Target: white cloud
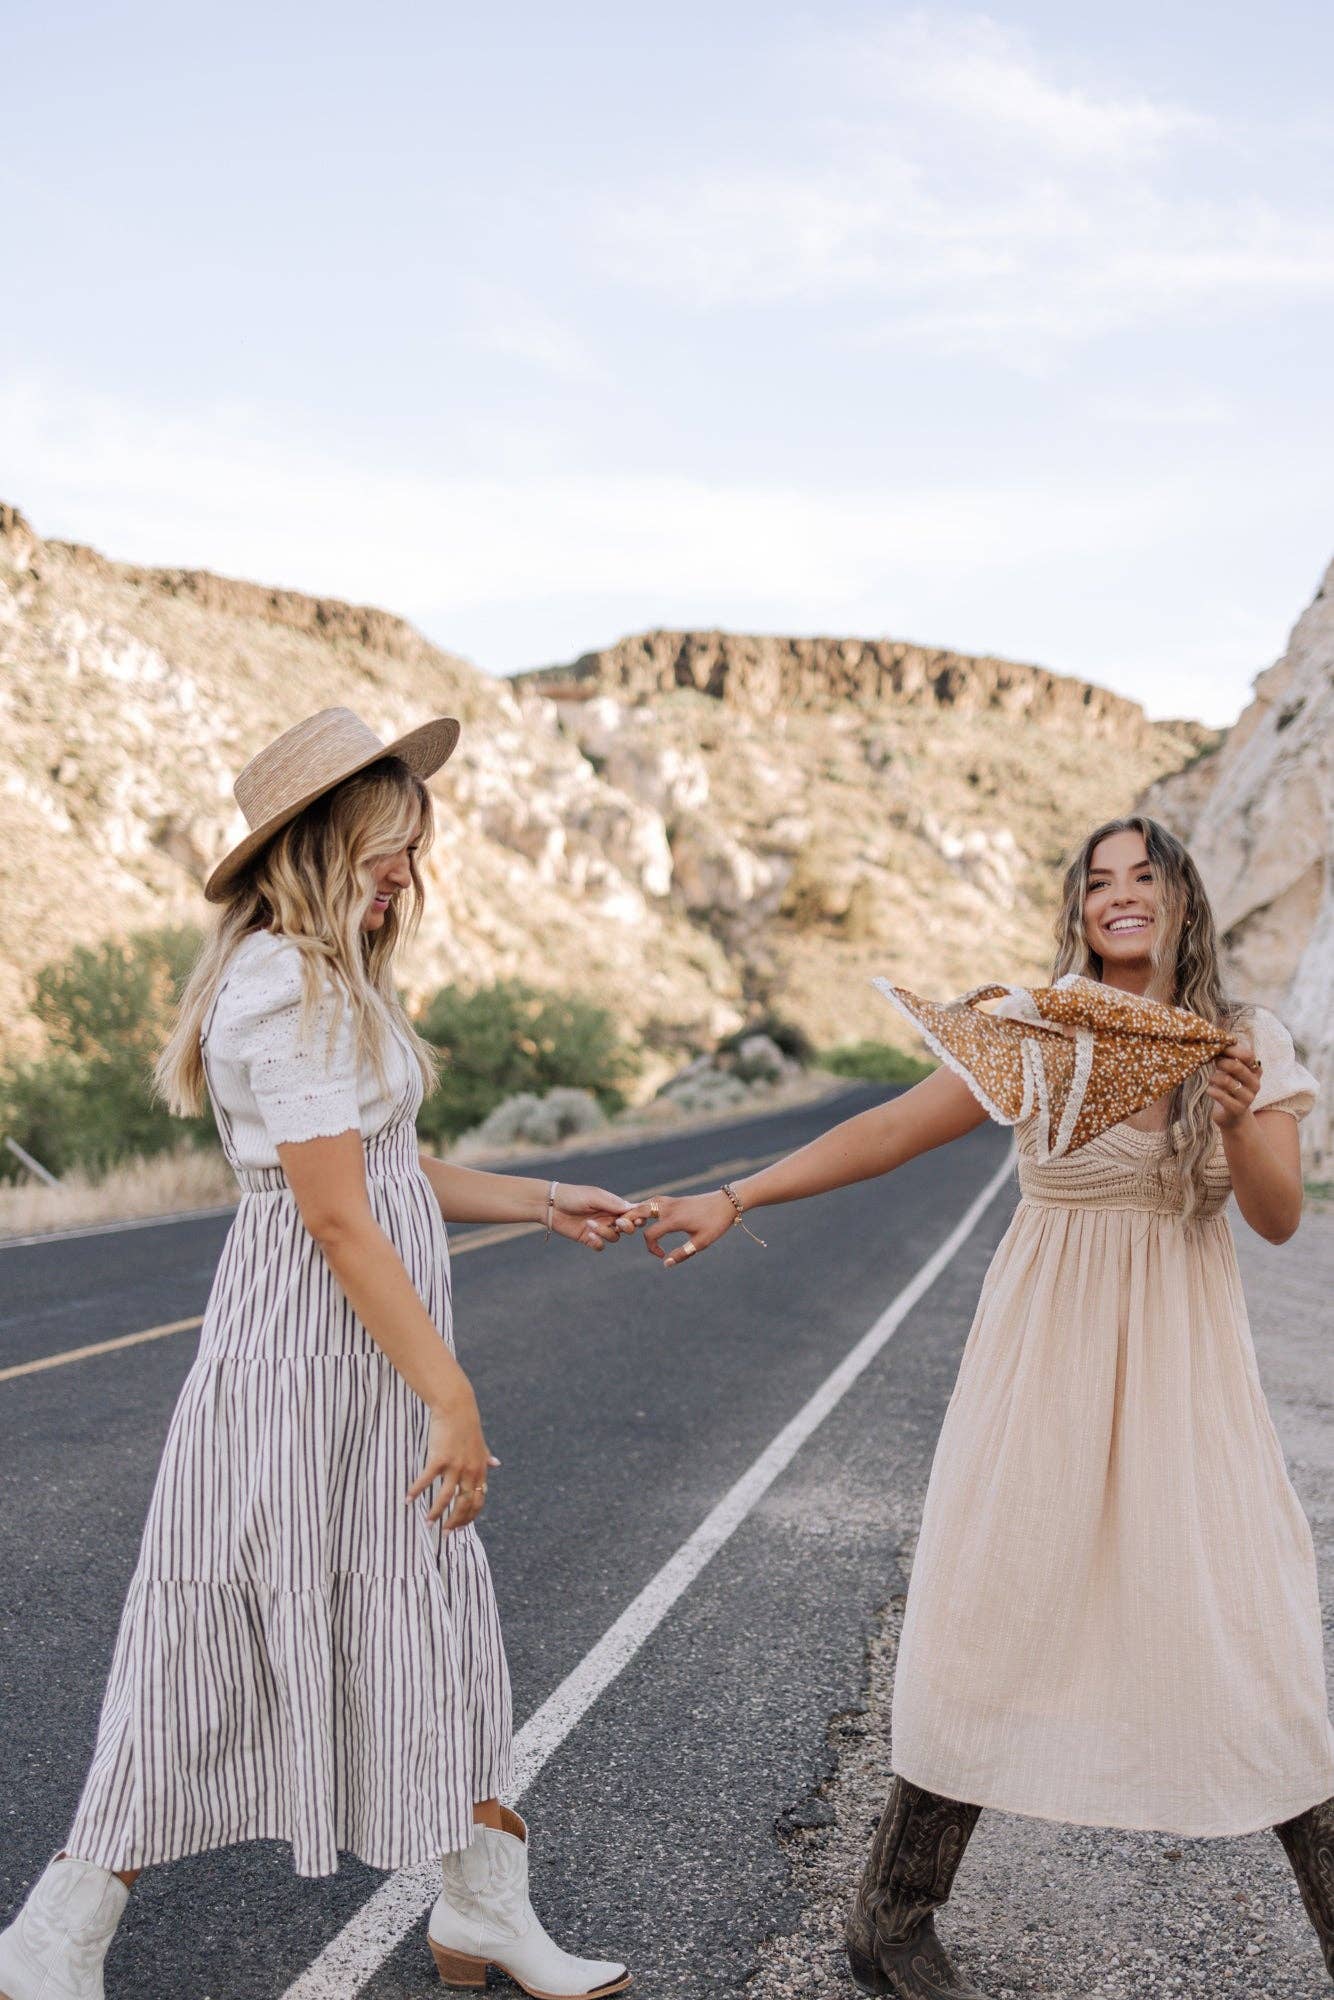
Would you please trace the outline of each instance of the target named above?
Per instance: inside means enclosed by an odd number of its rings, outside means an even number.
[[[824,94],[844,106],[838,121],[794,130],[779,162],[735,168],[726,157],[648,182],[607,202],[602,241],[620,276],[695,308],[858,302],[888,340],[989,351],[1021,367],[1068,344],[1131,328],[1198,322],[1208,314],[1276,307],[1334,295],[1334,229],[1325,218],[1284,210],[1247,189],[1206,198],[1178,191],[1173,149],[1190,162],[1216,138],[1210,120],[1189,107],[1054,81],[1010,33],[985,16],[931,17],[916,13],[856,44],[829,42],[812,60]],[[819,145],[819,166],[793,165]]]
[[[1088,411],[1093,420],[1113,426],[1155,429],[1212,431],[1226,427],[1235,421],[1235,412],[1222,398],[1200,391],[1192,385],[1184,385],[1175,392],[1140,393],[1132,391],[1095,394]]]
[[[493,672],[561,656],[651,622],[892,636],[1033,660],[1110,685],[1146,703],[1150,711],[1232,720],[1254,672],[1278,652],[1295,592],[1287,580],[1268,612],[1210,588],[1228,574],[1212,543],[1236,525],[1233,499],[1209,474],[1110,477],[1095,460],[1080,474],[922,485],[866,491],[554,468],[475,476],[398,472],[312,451],[236,405],[172,417],[43,382],[0,383],[0,497],[21,506],[39,533],[83,540],[124,561],[195,567],[388,608],[425,625],[441,645],[470,651]],[[1160,557],[1191,522],[1194,553],[1163,589]],[[1108,575],[1143,580],[1124,597],[1108,592]]]
[[[654,603],[807,605],[815,622],[836,629],[842,607],[901,601],[908,584],[947,594],[1022,568],[1065,567],[1091,549],[1129,554],[1152,547],[1178,516],[1185,499],[1167,480],[1116,484],[1094,474],[1074,486],[1051,478],[857,493],[632,473],[596,474],[574,469],[479,477],[388,472],[308,451],[232,408],[171,419],[107,399],[76,397],[31,382],[0,387],[0,453],[11,498],[41,531],[92,540],[114,557],[150,563],[192,565],[438,618],[526,600],[614,596]]]
[[[471,342],[482,351],[518,360],[573,386],[596,386],[607,381],[607,370],[582,332],[574,325],[547,310],[522,289],[476,278],[460,288],[459,310],[462,328]]]
[[[1210,122],[1190,107],[1059,82],[1043,72],[1040,64],[1011,31],[986,15],[948,16],[916,10],[880,30],[852,54],[860,77],[879,79],[893,97],[1018,141],[1055,156],[1123,161],[1152,155],[1173,137],[1204,131]]]

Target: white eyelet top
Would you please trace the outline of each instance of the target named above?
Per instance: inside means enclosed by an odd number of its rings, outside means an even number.
[[[301,948],[290,938],[261,930],[245,936],[234,952],[204,1032],[210,1089],[233,1163],[246,1169],[278,1166],[277,1144],[299,1142],[355,1129],[368,1139],[380,1131],[394,1114],[415,1067],[397,1029],[389,1040],[383,1085],[370,1062],[357,1060],[352,1022],[344,998],[330,979],[308,1028],[302,1033],[303,968]]]

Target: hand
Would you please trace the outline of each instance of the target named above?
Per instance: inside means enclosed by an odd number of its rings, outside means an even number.
[[[1212,1118],[1224,1133],[1236,1129],[1249,1112],[1260,1087],[1262,1065],[1256,1058],[1252,1046],[1245,1040],[1237,1039],[1229,1043],[1227,1051],[1210,1065],[1208,1095],[1213,1100]]]
[[[734,1226],[737,1211],[722,1190],[688,1197],[657,1197],[634,1204],[625,1219],[644,1225],[644,1240],[649,1251],[663,1262],[665,1268],[671,1268],[708,1247]],[[660,1247],[663,1236],[684,1233],[688,1241],[668,1254]]]
[[[624,1221],[631,1206],[626,1200],[603,1188],[558,1183],[552,1222],[553,1232],[599,1252],[608,1244],[618,1242],[622,1234],[633,1233],[634,1224]]]
[[[408,1505],[439,1480],[439,1490],[428,1511],[426,1520],[433,1522],[445,1518],[445,1532],[451,1532],[472,1522],[485,1503],[488,1470],[502,1463],[486,1447],[475,1401],[469,1396],[465,1403],[431,1411],[426,1462],[422,1472],[404,1497]]]

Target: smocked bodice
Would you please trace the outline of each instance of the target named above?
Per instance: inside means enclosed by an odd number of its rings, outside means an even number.
[[[1016,1128],[1021,1192],[1025,1201],[1035,1206],[1150,1212],[1169,1216],[1183,1213],[1185,1193],[1168,1132],[1149,1132],[1121,1122],[1069,1155],[1044,1161],[1037,1159],[1031,1119]],[[1207,1218],[1223,1210],[1231,1190],[1230,1173],[1221,1139],[1216,1135],[1207,1165],[1208,1196],[1198,1214]]]

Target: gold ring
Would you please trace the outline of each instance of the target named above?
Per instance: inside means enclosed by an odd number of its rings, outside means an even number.
[[[660,1219],[660,1205],[656,1198],[650,1201],[649,1207],[651,1216],[655,1219]]]

